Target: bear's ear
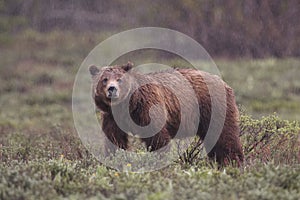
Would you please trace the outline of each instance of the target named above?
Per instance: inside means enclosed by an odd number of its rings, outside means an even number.
[[[133,63],[128,61],[128,63],[124,65],[121,66],[121,68],[127,72],[128,71],[132,69],[134,65]]]
[[[89,67],[89,71],[92,76],[93,76],[99,73],[99,69],[94,65],[92,65]]]

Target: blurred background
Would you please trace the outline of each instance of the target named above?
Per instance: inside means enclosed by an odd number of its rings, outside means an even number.
[[[190,36],[202,44],[212,56],[238,57],[243,56],[258,58],[272,56],[276,57],[293,56],[299,56],[300,52],[299,48],[300,42],[299,36],[300,32],[299,20],[300,16],[299,8],[300,4],[297,0],[282,1],[278,0],[254,1],[243,1],[233,0],[223,1],[219,0],[215,1],[203,0],[198,1],[188,0],[168,0],[164,1],[154,0],[150,2],[141,2],[137,0],[131,0],[127,1],[117,0],[106,1],[98,0],[67,0],[63,1],[57,0],[2,0],[0,4],[1,17],[0,26],[1,33],[14,34],[29,28],[43,33],[55,30],[66,30],[83,33],[86,32],[117,32],[128,29],[145,26],[155,26],[173,29],[180,31]]]
[[[134,0],[125,1],[121,0],[102,1],[96,0],[0,0],[0,107],[1,111],[0,118],[1,127],[7,127],[11,130],[27,127],[31,129],[42,128],[55,124],[72,126],[71,101],[72,88],[76,73],[83,60],[96,45],[110,36],[121,31],[139,27],[150,26],[169,28],[182,32],[198,41],[210,54],[218,66],[224,79],[235,91],[240,109],[256,118],[276,112],[281,118],[293,120],[300,120],[300,58],[300,22],[300,2],[296,0],[282,1],[278,0],[250,1],[228,0],[229,1],[191,0],[170,0],[162,1],[156,0],[145,2]],[[141,64],[146,61],[140,59],[146,57],[148,61],[183,67],[189,65],[179,58],[168,54],[149,50],[141,52],[133,52],[119,62],[129,60],[137,64]]]

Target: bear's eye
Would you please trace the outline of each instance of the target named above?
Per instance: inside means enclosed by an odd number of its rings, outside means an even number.
[[[103,84],[106,84],[108,80],[107,78],[104,78],[102,81]]]
[[[122,83],[122,79],[117,79],[118,84],[119,83]]]

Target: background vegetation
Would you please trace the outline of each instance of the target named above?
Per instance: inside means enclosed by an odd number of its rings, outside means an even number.
[[[280,57],[289,56],[299,56],[300,34],[299,15],[300,3],[296,0],[281,1],[277,0],[252,1],[226,0],[228,1],[215,0],[217,1],[203,0],[196,1],[190,0],[168,0],[162,1],[158,0],[154,0],[150,2],[142,2],[138,0],[130,0],[126,1],[120,0],[101,1],[97,0],[67,0],[63,1],[57,0],[2,0],[0,4],[1,19],[0,22],[0,30],[9,33],[15,33],[25,28],[29,27],[43,32],[47,32],[54,29],[73,30],[82,32],[93,31],[101,32],[106,31],[118,32],[125,29],[134,28],[144,26],[156,26],[169,28],[181,31],[199,41],[211,55],[224,56],[245,56],[258,58],[272,56]]]
[[[298,199],[300,194],[300,156],[299,152],[300,88],[299,33],[299,24],[296,19],[299,13],[299,3],[295,1],[264,1],[260,2],[220,1],[153,1],[149,4],[141,3],[137,1],[121,1],[113,0],[108,3],[103,1],[20,1],[16,0],[10,1],[2,0],[0,4],[0,170],[0,199],[157,199]],[[241,136],[246,157],[245,166],[238,168],[228,167],[220,169],[197,154],[199,149],[193,146],[173,164],[164,169],[149,173],[118,172],[101,165],[82,145],[73,126],[71,106],[72,86],[78,67],[91,49],[100,42],[118,31],[139,26],[160,26],[173,28],[188,34],[196,39],[207,48],[218,66],[225,81],[234,88],[241,111]],[[147,61],[180,66],[185,66],[184,61],[172,56],[158,56],[154,52],[145,51],[142,55],[132,54],[124,57],[138,64],[143,62],[143,57],[147,57]],[[129,163],[124,169],[134,167]],[[116,157],[122,157],[122,151]]]

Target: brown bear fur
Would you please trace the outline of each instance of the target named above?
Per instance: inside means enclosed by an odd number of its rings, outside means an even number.
[[[186,120],[190,120],[193,118],[192,114],[194,109],[189,99],[190,94],[184,94],[185,90],[182,81],[169,77],[173,74],[180,73],[192,86],[197,99],[200,112],[200,124],[195,124],[198,136],[203,140],[206,135],[211,119],[211,99],[209,91],[205,81],[209,81],[212,83],[218,82],[225,88],[226,96],[226,105],[219,106],[226,106],[226,113],[224,125],[220,136],[217,142],[213,148],[208,154],[209,158],[216,159],[217,162],[222,165],[234,160],[240,165],[244,158],[241,143],[239,137],[239,113],[236,104],[233,90],[217,76],[208,73],[193,69],[175,69],[152,73],[147,74],[131,73],[131,79],[122,80],[123,82],[119,84],[119,80],[123,79],[124,74],[131,70],[132,64],[129,63],[125,65],[103,67],[100,69],[94,66],[89,68],[93,81],[93,96],[96,106],[101,110],[102,128],[105,134],[110,141],[117,146],[123,149],[128,149],[128,137],[126,133],[119,128],[114,119],[111,109],[111,99],[107,98],[107,85],[114,84],[120,92],[118,97],[121,101],[127,98],[129,93],[125,90],[131,90],[131,85],[136,84],[141,80],[148,80],[153,81],[153,84],[146,84],[133,91],[130,97],[129,112],[132,119],[138,126],[145,126],[150,123],[149,109],[154,105],[160,104],[164,105],[164,109],[165,116],[161,117],[162,113],[156,115],[155,117],[161,120],[160,118],[166,117],[166,122],[162,129],[152,137],[142,138],[148,149],[152,151],[157,150],[165,146],[176,134],[181,123],[181,119]],[[155,84],[155,82],[163,84],[167,82],[171,84],[177,91],[182,92],[185,97],[183,100],[189,110],[184,113],[180,114],[180,105],[178,100],[171,91],[159,84]],[[127,131],[137,134],[129,125]],[[218,92],[220,84],[213,89]],[[189,134],[189,127],[186,127],[186,133]]]

